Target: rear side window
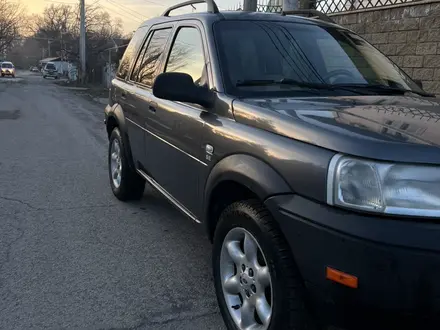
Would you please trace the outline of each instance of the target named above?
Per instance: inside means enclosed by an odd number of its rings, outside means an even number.
[[[196,84],[202,85],[206,82],[202,78],[204,72],[205,64],[202,40],[198,29],[191,27],[184,27],[179,30],[172,46],[165,72],[179,72],[189,74],[193,79]]]
[[[141,52],[140,50],[139,55],[137,58],[130,77],[130,80],[135,81],[137,81],[138,80],[139,72],[145,53],[146,49],[147,48],[152,36],[154,32],[151,32],[148,36],[145,42],[142,47]]]
[[[139,83],[146,86],[151,87],[156,76],[157,69],[160,64],[160,58],[165,50],[167,42],[172,30],[171,28],[166,28],[168,29],[155,30],[152,35],[149,41],[147,40],[146,44],[147,44],[145,52],[140,52],[135,68],[134,77],[133,75],[134,80]]]
[[[135,33],[130,42],[126,50],[125,51],[121,61],[116,75],[118,78],[125,79],[128,74],[133,60],[145,36],[146,31],[149,27],[140,27]]]

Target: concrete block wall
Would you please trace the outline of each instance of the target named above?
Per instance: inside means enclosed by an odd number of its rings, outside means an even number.
[[[385,7],[341,13],[331,15],[333,20],[361,35],[375,46],[391,59],[413,78],[421,80],[426,91],[440,96],[440,0],[425,0]]]

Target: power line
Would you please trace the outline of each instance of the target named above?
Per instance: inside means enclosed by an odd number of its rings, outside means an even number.
[[[111,0],[107,0],[107,1],[115,6],[116,6],[124,10],[127,10],[133,13],[132,15],[136,15],[138,17],[143,20],[145,20],[145,17],[141,16],[140,14],[121,4],[114,2],[116,1]]]
[[[70,2],[66,2],[51,0],[43,0],[46,2],[56,3],[59,4],[71,5],[75,5],[78,3]]]
[[[150,0],[146,0],[142,1],[145,2],[153,4],[164,7],[168,7],[168,5],[163,5],[165,4],[160,3]]]
[[[127,19],[132,19],[134,18],[137,22],[141,23],[146,19],[139,16],[135,16],[130,14],[124,14],[114,9],[110,8],[107,6],[102,6],[106,9],[117,15],[124,17]],[[77,5],[77,3],[67,2],[58,1],[54,0],[44,0],[44,1],[53,3],[69,5],[69,6],[73,5]],[[90,6],[92,6],[98,3],[101,0],[97,0]],[[123,5],[111,3],[109,4],[121,6]],[[122,9],[121,8],[118,8],[118,9]],[[107,1],[111,2],[108,0],[107,0]],[[122,8],[123,9],[125,9],[126,8]]]
[[[119,12],[114,9],[111,8],[107,6],[102,5],[104,8],[120,16],[122,16],[128,19],[135,19],[138,23],[142,23],[144,21],[139,18],[132,16],[128,16],[128,14],[124,14]]]

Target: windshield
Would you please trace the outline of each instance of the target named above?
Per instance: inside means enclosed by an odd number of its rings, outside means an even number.
[[[47,64],[46,67],[47,70],[54,70],[56,68],[54,64]]]
[[[277,94],[281,91],[288,94],[303,87],[283,84],[270,84],[264,85],[264,81],[294,81],[315,84],[364,87],[369,86],[383,86],[408,90],[420,93],[424,93],[408,76],[386,57],[371,45],[356,34],[340,28],[323,26],[312,24],[268,21],[222,21],[215,24],[215,36],[220,55],[227,92],[235,95],[252,94],[258,95]],[[260,84],[248,84],[256,81]]]
[[[2,63],[1,66],[3,68],[13,68],[13,65],[10,63]]]

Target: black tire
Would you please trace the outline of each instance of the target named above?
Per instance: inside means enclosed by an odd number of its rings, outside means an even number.
[[[306,297],[304,285],[288,245],[274,220],[266,208],[257,200],[249,200],[234,203],[223,211],[215,231],[213,247],[213,264],[215,288],[220,310],[228,330],[239,330],[229,312],[223,292],[220,273],[220,258],[224,239],[231,229],[238,227],[243,228],[254,236],[266,257],[271,277],[273,302],[271,319],[268,330],[292,329],[299,330],[319,328],[312,320],[311,314],[306,307]]]
[[[114,195],[121,201],[138,200],[142,198],[144,192],[145,186],[145,181],[134,169],[127,156],[126,147],[123,139],[118,128],[114,128],[110,136],[109,142],[108,157],[108,168],[110,184]],[[119,186],[120,187],[116,187],[112,179],[112,175],[110,167],[111,159],[111,147],[114,139],[118,140],[121,152],[121,161],[122,165],[121,176],[121,182]]]
[[[43,75],[43,79],[46,79],[46,76]]]

